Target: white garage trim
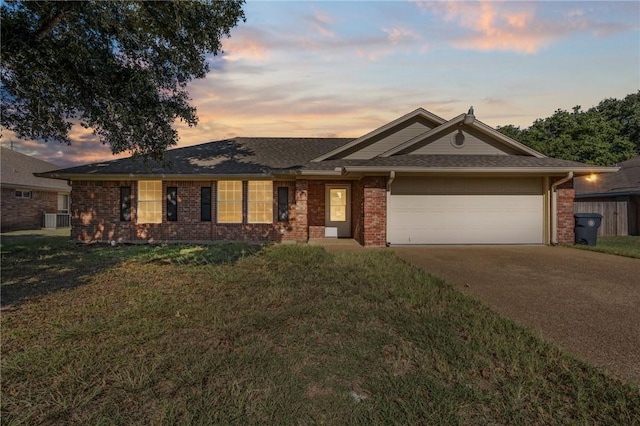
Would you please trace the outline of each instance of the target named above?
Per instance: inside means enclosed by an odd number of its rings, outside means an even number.
[[[387,212],[387,239],[390,244],[542,244],[544,240],[544,211],[543,180],[539,178],[413,178],[402,177],[395,180],[388,195]]]

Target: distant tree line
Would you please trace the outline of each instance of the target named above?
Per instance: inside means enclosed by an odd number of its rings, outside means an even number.
[[[580,106],[576,106],[570,111],[559,109],[550,117],[535,120],[530,127],[523,129],[515,125],[498,126],[497,129],[504,134],[548,156],[552,157],[604,166],[615,164],[640,154],[640,91],[628,95],[622,100],[610,98],[601,101],[598,105],[583,111]]]

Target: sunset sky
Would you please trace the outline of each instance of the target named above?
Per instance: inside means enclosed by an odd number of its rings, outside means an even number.
[[[559,108],[567,110],[578,104],[586,109],[606,98],[621,98],[640,89],[640,2],[518,1],[431,2],[427,1],[249,1],[244,8],[247,20],[232,31],[232,37],[224,42],[224,54],[211,59],[211,71],[206,79],[195,81],[189,86],[192,102],[198,109],[200,124],[192,129],[176,123],[180,136],[179,147],[237,136],[325,136],[358,137],[420,106],[448,120],[474,106],[476,118],[492,126],[512,124],[528,128],[536,118],[545,118]],[[6,147],[14,140],[14,150],[63,166],[113,159],[109,149],[80,128],[73,129],[71,146],[20,140],[4,130],[1,144]]]

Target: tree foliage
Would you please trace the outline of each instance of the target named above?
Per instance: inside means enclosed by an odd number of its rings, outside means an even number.
[[[627,95],[623,100],[605,99],[596,106],[584,111],[578,105],[570,112],[559,109],[550,117],[535,120],[529,128],[524,129],[511,125],[497,128],[503,133],[548,156],[599,165],[611,165],[640,154],[640,92]]]
[[[134,154],[163,158],[166,149],[177,143],[178,136],[172,124],[178,119],[192,126],[197,124],[196,109],[190,105],[186,85],[191,80],[205,77],[208,71],[207,55],[221,53],[221,38],[230,36],[230,30],[244,19],[243,0],[157,1],[90,1],[68,2],[46,1],[6,1],[0,6],[2,59],[1,64],[2,125],[23,138],[50,140],[70,143],[69,132],[74,122],[92,130],[102,142],[110,144],[113,154],[128,151]]]

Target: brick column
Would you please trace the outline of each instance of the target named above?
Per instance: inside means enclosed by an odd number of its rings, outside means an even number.
[[[386,177],[367,177],[363,178],[364,227],[364,246],[378,247],[385,246],[386,242],[386,230],[387,222],[386,218],[387,210],[386,185]]]
[[[557,205],[556,209],[557,219],[557,242],[561,244],[574,243],[574,228],[575,224],[574,213],[574,205],[575,191],[573,187],[573,182],[572,180],[560,185],[557,189],[556,197]]]
[[[304,179],[302,180],[296,180],[295,195],[295,214],[293,226],[293,231],[295,240],[301,242],[306,242],[308,239],[308,181]]]

